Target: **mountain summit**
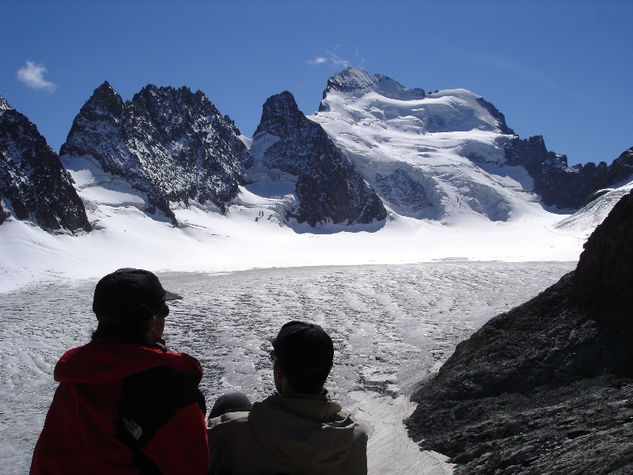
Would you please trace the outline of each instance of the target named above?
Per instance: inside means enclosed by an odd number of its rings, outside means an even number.
[[[312,119],[323,127],[391,210],[405,216],[446,220],[463,215],[482,215],[492,220],[505,220],[538,200],[528,190],[529,178],[522,168],[505,167],[504,145],[512,139],[502,115],[479,96],[463,89],[447,90],[426,94],[420,89],[409,89],[382,75],[371,75],[356,68],[349,68],[330,79],[318,112]]]
[[[125,103],[106,81],[97,89],[76,117],[66,142],[61,148],[60,155],[70,170],[87,166],[80,159],[90,158],[104,171],[124,179],[143,197],[145,210],[153,214],[157,209],[174,223],[175,217],[172,207],[187,206],[192,202],[209,205],[225,213],[229,202],[238,194],[238,187],[242,180],[242,168],[251,158],[241,139],[239,131],[228,117],[223,117],[202,92],[193,93],[186,87],[178,89],[148,85],[135,95],[131,101]]]
[[[368,92],[372,91],[385,97],[398,100],[416,100],[425,98],[425,92],[421,89],[409,89],[403,86],[389,77],[378,74],[371,74],[355,67],[350,67],[330,78],[323,96],[324,100],[330,94],[338,93],[354,97],[358,97]],[[322,100],[319,111],[328,111],[328,103]]]
[[[542,136],[520,139],[507,124],[504,116],[493,104],[466,89],[451,89],[426,93],[421,89],[410,89],[385,76],[365,72],[357,68],[348,68],[329,79],[317,114],[310,118],[324,128],[390,210],[405,216],[453,221],[462,216],[484,216],[493,221],[507,221],[541,205],[563,211],[576,210],[583,206],[592,192],[601,187],[614,185],[608,177],[630,178],[632,169],[614,162],[615,171],[603,163],[569,167],[565,156],[548,151]]]

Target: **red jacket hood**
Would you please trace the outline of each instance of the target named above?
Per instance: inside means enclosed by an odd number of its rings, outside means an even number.
[[[156,347],[148,347],[115,339],[103,338],[98,338],[83,346],[68,350],[60,359],[55,368],[54,375],[55,381],[94,384],[101,384],[108,383],[122,379],[132,374],[158,366],[167,366],[179,372],[191,375],[198,383],[201,379],[202,371],[198,361],[189,355],[173,352]]]

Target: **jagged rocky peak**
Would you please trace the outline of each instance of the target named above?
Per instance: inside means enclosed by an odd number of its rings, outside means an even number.
[[[261,121],[253,138],[251,149],[255,163],[251,176],[261,181],[285,181],[294,186],[296,202],[287,207],[285,219],[313,225],[330,223],[345,225],[354,224],[366,224],[382,220],[386,217],[386,210],[378,197],[319,125],[307,119],[299,109],[291,93],[286,91],[268,99],[264,105]]]
[[[1,96],[0,97],[0,113],[1,113],[7,110],[13,109],[6,100],[6,99]]]
[[[231,119],[223,115],[200,90],[194,93],[188,88],[159,87],[150,84],[137,93],[131,101],[124,102],[106,81],[97,89],[76,118],[66,143],[62,147],[61,155],[72,167],[73,157],[93,157],[106,172],[125,178],[132,187],[146,195],[146,212],[153,214],[157,209],[176,224],[172,207],[187,206],[192,202],[213,206],[222,212],[226,211],[228,204],[238,193],[238,187],[242,180],[242,166],[250,163],[250,154],[240,138],[240,133]]]
[[[133,98],[130,105],[141,111],[149,115],[162,126],[172,126],[185,123],[185,118],[202,111],[208,116],[219,116],[221,115],[217,109],[207,97],[200,91],[194,93],[186,86],[176,89],[172,87],[160,87],[150,84],[141,89]],[[172,119],[174,123],[170,122]]]
[[[109,113],[112,115],[117,116],[123,111],[124,103],[121,97],[112,87],[109,82],[105,81],[94,92],[92,98],[85,104],[89,106],[91,105],[95,106],[95,112]]]
[[[48,145],[44,137],[40,135],[35,125],[25,116],[9,106],[6,100],[0,96],[0,223],[4,222],[10,215],[19,220],[31,221],[46,230],[78,232],[91,230],[84,207],[73,186],[71,177],[63,168],[57,155]]]
[[[569,168],[566,156],[549,151],[542,136],[535,136],[528,139],[514,138],[505,144],[504,149],[508,165],[523,166],[534,180],[534,191],[539,195],[545,205],[552,206],[565,210],[577,210],[586,204],[594,195],[597,190],[610,186],[617,186],[631,179],[633,172],[633,155],[629,156],[626,151],[608,167],[605,162],[601,162],[597,165],[591,162],[583,165],[579,164]]]
[[[633,147],[631,147],[614,160],[612,164],[609,166],[607,171],[601,184],[601,187],[619,186],[622,184],[630,181],[633,174]],[[606,163],[602,162],[597,167],[605,167]]]
[[[267,99],[263,107],[261,120],[255,132],[256,136],[260,131],[265,131],[270,134],[278,137],[287,136],[292,129],[296,129],[305,119],[304,114],[300,111],[292,94],[288,90]]]
[[[123,119],[125,105],[120,95],[112,88],[110,84],[106,81],[97,88],[80,110],[79,114],[75,117],[66,141],[60,149],[60,156],[75,156],[92,155],[101,162],[106,162],[106,157],[113,141],[122,142],[120,131],[120,125]],[[120,144],[116,147],[123,153],[124,148]],[[101,163],[108,169],[107,163]]]
[[[422,99],[426,96],[424,90],[418,88],[410,89],[405,87],[396,81],[386,76],[379,74],[371,74],[355,67],[350,67],[345,70],[335,75],[328,80],[327,87],[324,92],[323,96],[324,100],[328,94],[332,92],[337,92],[358,97],[370,91],[373,91],[381,95],[392,99],[401,100],[413,100]],[[319,111],[325,111],[329,110],[326,102],[322,100]]]
[[[109,122],[114,126],[122,120],[124,109],[124,102],[121,97],[111,86],[106,80],[95,90],[90,98],[82,107],[79,113],[75,118],[65,144],[63,144],[59,155],[71,154],[74,143],[72,138],[76,136],[77,130],[88,128],[96,129],[98,123],[100,128],[107,127]],[[81,144],[77,145],[81,148]]]

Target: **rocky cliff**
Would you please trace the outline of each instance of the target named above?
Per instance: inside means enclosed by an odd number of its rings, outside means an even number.
[[[633,468],[633,403],[630,398],[633,385],[633,254],[630,243],[633,238],[633,193],[621,199],[606,219],[588,239],[576,269],[534,299],[491,320],[466,341],[461,343],[436,376],[422,385],[412,398],[419,406],[407,422],[411,435],[424,447],[449,455],[458,466],[457,473],[629,473]]]
[[[268,98],[264,105],[261,121],[254,135],[251,149],[254,161],[248,172],[251,179],[291,183],[297,200],[286,212],[286,219],[294,219],[299,223],[307,222],[310,226],[327,223],[348,225],[355,224],[365,224],[385,219],[386,211],[379,198],[328,136],[321,126],[307,119],[298,108],[292,95],[288,91]]]
[[[175,222],[172,206],[188,206],[191,201],[214,206],[221,212],[225,212],[229,202],[236,196],[242,179],[242,166],[250,162],[250,154],[240,139],[239,131],[228,117],[222,115],[201,91],[194,93],[185,87],[181,88],[146,86],[130,101],[125,103],[106,81],[95,90],[74,121],[66,142],[61,148],[60,155],[66,163],[72,164],[72,157],[93,157],[105,171],[125,178],[134,188],[146,194],[148,203],[147,211],[152,214],[157,209]]]
[[[73,232],[91,230],[84,207],[73,186],[71,177],[63,168],[57,155],[48,145],[44,137],[40,135],[35,125],[9,105],[6,100],[0,97],[0,224],[6,220],[9,215],[19,220],[29,220],[48,230],[58,231],[65,230]]]

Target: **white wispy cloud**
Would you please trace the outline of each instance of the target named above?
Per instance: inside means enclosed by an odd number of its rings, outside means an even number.
[[[313,66],[328,64],[337,67],[341,67],[346,68],[350,66],[352,62],[338,55],[334,50],[328,48],[323,55],[318,55],[308,61],[309,64]]]
[[[339,56],[339,55],[332,51],[328,50],[327,53],[329,55],[329,59],[332,63],[333,64],[337,66],[341,66],[346,68],[350,66],[351,62]]]
[[[45,66],[41,64],[36,64],[28,59],[24,66],[19,69],[16,74],[18,80],[27,86],[33,89],[51,92],[55,91],[57,85],[45,79],[43,75],[47,73],[47,70]]]
[[[327,62],[327,58],[326,58],[322,56],[316,56],[316,57],[308,61],[309,64],[314,65],[318,65]]]

